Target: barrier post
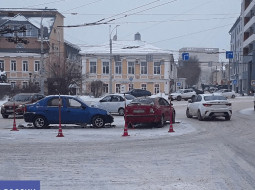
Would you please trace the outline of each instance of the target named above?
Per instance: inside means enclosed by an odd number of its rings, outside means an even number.
[[[14,118],[13,123],[13,127],[11,131],[19,131],[16,127],[16,119],[15,106],[15,100],[13,104]]]
[[[63,133],[62,132],[61,119],[61,103],[60,92],[59,94],[59,126],[58,135],[55,137],[64,137]]]
[[[167,132],[172,133],[170,132],[175,132],[173,129],[173,123],[172,125],[173,119],[173,112],[171,100],[170,98],[170,124],[169,131]]]
[[[124,116],[125,124],[124,128],[124,132],[122,136],[130,136],[128,133],[128,125],[126,121],[126,101],[125,94],[124,92],[125,105]]]

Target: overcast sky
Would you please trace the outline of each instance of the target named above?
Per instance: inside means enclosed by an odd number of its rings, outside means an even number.
[[[65,25],[69,26],[95,22],[105,18],[102,22],[106,22],[106,24],[74,28],[65,28],[65,39],[82,47],[93,45],[99,45],[109,41],[109,25],[111,25],[112,33],[112,37],[116,31],[112,29],[119,25],[117,29],[118,40],[133,40],[135,33],[140,32],[142,40],[160,48],[173,51],[174,55],[180,48],[187,47],[198,47],[215,48],[230,50],[230,38],[229,31],[232,26],[240,14],[241,6],[241,0],[54,0],[42,0],[38,1],[30,0],[1,0],[1,8],[43,8],[47,7],[56,9],[65,16]]]

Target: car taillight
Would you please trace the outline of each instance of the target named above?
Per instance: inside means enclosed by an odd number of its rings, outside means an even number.
[[[225,104],[228,106],[229,106],[233,105],[230,103]]]
[[[203,106],[208,107],[212,106],[212,104],[203,104]]]

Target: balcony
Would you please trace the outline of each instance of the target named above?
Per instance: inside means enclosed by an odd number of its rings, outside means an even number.
[[[254,7],[255,6],[254,3],[249,3],[249,4],[245,10],[244,9],[243,16],[246,17],[249,15],[250,11],[252,11],[252,10]]]
[[[255,16],[253,16],[247,23],[244,27],[243,31],[245,32],[249,30],[251,28],[249,27],[253,27],[252,26],[255,22]]]
[[[249,36],[243,43],[243,47],[246,47],[250,45],[248,44],[251,44],[254,40],[255,42],[255,34],[253,34]]]

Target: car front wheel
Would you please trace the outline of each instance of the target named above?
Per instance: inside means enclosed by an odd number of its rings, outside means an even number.
[[[103,116],[95,116],[94,118],[93,116],[92,123],[93,127],[100,128],[104,126],[105,124],[105,122],[103,118],[101,117]]]
[[[226,117],[225,115],[225,120],[228,121],[232,118],[228,115]]]
[[[199,121],[203,121],[203,116],[202,118],[201,113],[199,109],[197,115]]]
[[[48,127],[48,123],[46,118],[42,116],[36,116],[33,122],[35,128],[44,128]]]
[[[123,116],[124,114],[124,109],[123,108],[119,108],[118,112],[120,116]]]
[[[181,99],[181,96],[178,96],[177,99],[177,101],[181,101],[182,97]]]
[[[186,110],[186,114],[187,118],[192,118],[192,115],[190,113],[188,107]]]

